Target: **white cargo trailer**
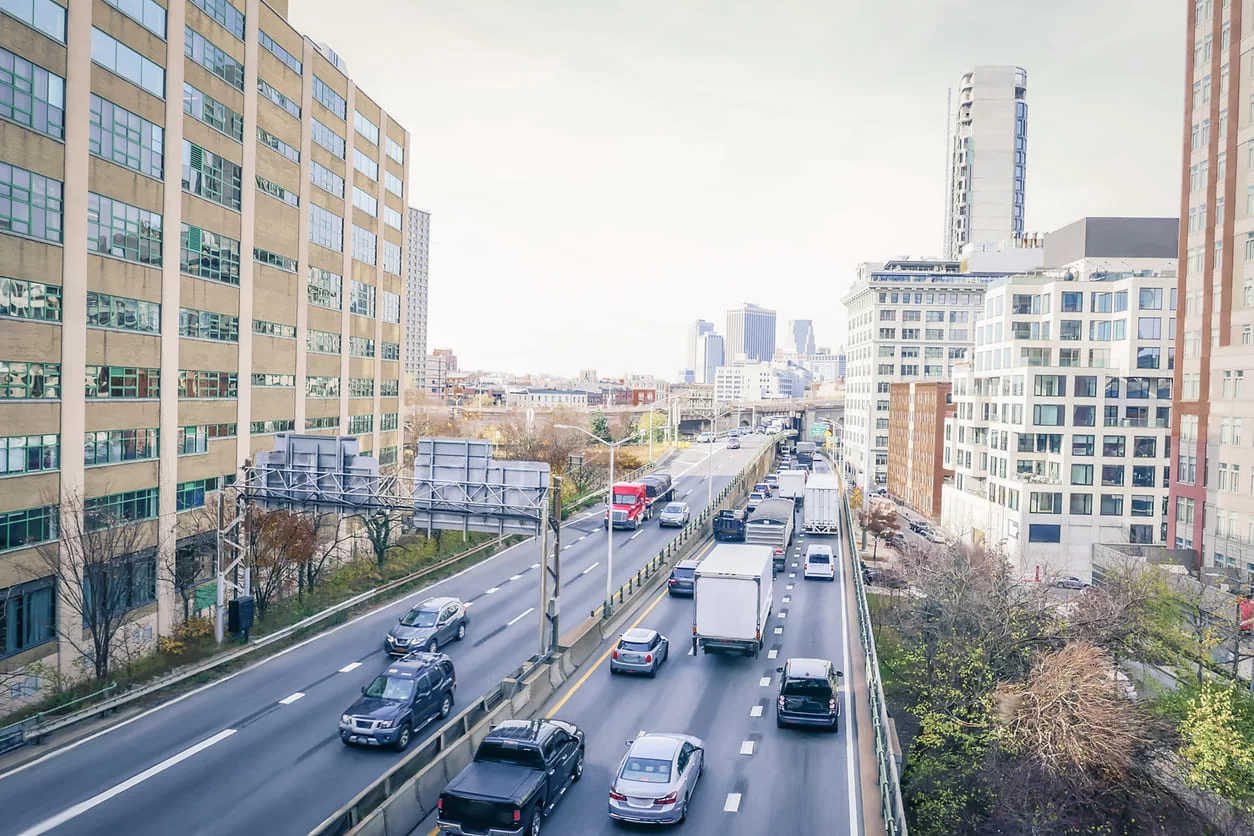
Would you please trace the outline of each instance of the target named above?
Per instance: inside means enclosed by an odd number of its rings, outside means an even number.
[[[765,545],[718,544],[696,568],[694,586],[693,651],[700,647],[705,654],[714,651],[737,651],[757,657],[763,647],[773,606],[773,579],[771,547]]]
[[[799,504],[804,497],[806,483],[808,474],[806,470],[781,470],[778,475],[778,496],[783,499],[790,499]]]
[[[808,481],[805,488],[803,532],[819,534],[838,534],[841,508],[841,495],[839,479],[833,474],[814,474]]]

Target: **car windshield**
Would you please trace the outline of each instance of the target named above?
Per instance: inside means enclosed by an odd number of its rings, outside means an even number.
[[[671,503],[666,506],[664,510],[665,513],[671,513],[680,514],[684,512],[684,507],[682,503],[676,503]]]
[[[612,500],[613,505],[634,505],[636,501],[636,494],[621,493],[614,493]]]
[[[366,689],[365,696],[380,699],[398,701],[404,701],[410,699],[414,691],[415,681],[411,679],[381,675],[375,678]]]
[[[666,783],[670,781],[671,771],[671,761],[648,758],[628,757],[619,776],[625,780],[655,783]]]
[[[437,619],[437,611],[425,609],[415,609],[406,613],[402,618],[400,622],[404,626],[421,628],[435,626]]]
[[[782,695],[787,696],[822,698],[830,698],[832,694],[830,684],[824,679],[792,679],[785,682],[783,686]]]
[[[497,741],[485,740],[480,746],[475,755],[475,760],[481,762],[485,761],[522,766],[538,769],[545,769],[542,756],[537,748],[530,746],[510,746]]]
[[[624,640],[620,640],[619,648],[623,650],[635,652],[648,652],[650,648],[649,644],[644,642],[637,642]]]
[[[686,580],[693,579],[695,576],[695,570],[690,568],[675,568],[672,574],[674,578]]]
[[[807,561],[811,563],[829,563],[831,558],[825,553],[812,553],[807,556]]]

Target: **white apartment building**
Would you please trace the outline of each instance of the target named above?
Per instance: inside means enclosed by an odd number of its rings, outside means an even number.
[[[406,298],[404,357],[404,370],[412,385],[422,387],[425,380],[425,362],[427,357],[430,213],[409,206],[407,216],[409,236],[407,244],[408,250],[407,272],[405,288]]]
[[[1175,250],[1175,219],[1086,219],[1089,235],[1082,257],[1039,274],[1012,276],[990,287],[975,326],[976,344],[970,361],[955,368],[953,387],[954,417],[945,424],[945,465],[954,469],[954,481],[942,490],[942,528],[967,540],[1002,547],[1026,577],[1050,574],[1090,578],[1092,543],[1165,544],[1170,471],[1176,292],[1176,258],[1162,256]],[[1125,234],[1138,229],[1165,233],[1143,248]],[[1155,251],[1160,257],[1101,257],[1098,252]],[[1058,245],[1066,244],[1074,225],[1059,231]]]
[[[734,403],[765,400],[781,395],[779,374],[771,363],[761,363],[718,367],[714,381],[714,399],[716,403]]]
[[[957,261],[904,259],[885,263],[862,263],[852,290],[842,300],[847,309],[849,334],[845,354],[845,415],[842,436],[847,474],[857,484],[867,486],[886,483],[887,473],[889,403],[889,386],[895,382],[949,380],[955,364],[963,361],[974,342],[972,326],[976,313],[982,310],[987,284],[1003,274],[963,274]]]
[[[588,392],[581,390],[570,390],[531,388],[526,389],[507,391],[505,397],[506,406],[510,407],[533,408],[548,408],[559,407],[586,408],[588,404]]]

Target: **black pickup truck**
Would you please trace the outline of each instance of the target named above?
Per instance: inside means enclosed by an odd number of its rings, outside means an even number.
[[[556,806],[571,785],[582,778],[585,753],[584,732],[572,724],[557,720],[544,719],[531,721],[510,720],[493,727],[481,743],[472,762],[447,785],[438,800],[437,829],[439,836],[539,836],[543,820]]]
[[[748,515],[746,511],[737,509],[723,509],[718,512],[713,521],[713,532],[716,540],[722,542],[743,542],[745,538],[745,528]]]

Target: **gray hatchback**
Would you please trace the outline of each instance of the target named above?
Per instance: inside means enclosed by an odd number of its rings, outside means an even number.
[[[654,629],[634,628],[624,632],[612,652],[610,663],[610,673],[640,673],[653,677],[668,656],[669,641]]]

